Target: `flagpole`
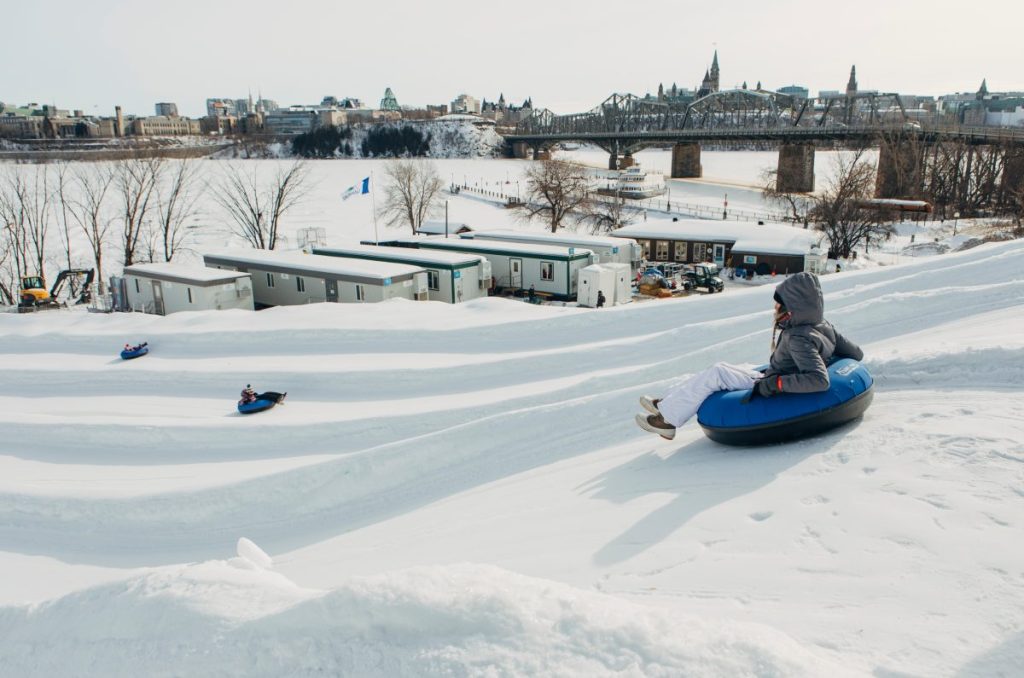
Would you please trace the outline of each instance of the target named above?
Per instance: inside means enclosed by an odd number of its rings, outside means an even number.
[[[379,245],[379,240],[377,226],[377,219],[375,201],[375,180],[371,169],[370,182],[370,189],[373,213],[374,230],[375,238],[375,244]]]

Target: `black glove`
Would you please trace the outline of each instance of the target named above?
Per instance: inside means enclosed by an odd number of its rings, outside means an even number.
[[[755,386],[759,396],[769,398],[781,392],[778,385],[779,376],[768,376],[758,381]]]

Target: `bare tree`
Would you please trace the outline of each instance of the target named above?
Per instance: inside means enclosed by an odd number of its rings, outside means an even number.
[[[834,174],[821,192],[812,196],[813,205],[810,216],[830,242],[830,250],[838,257],[846,258],[861,243],[873,237],[883,237],[892,233],[892,226],[880,222],[880,213],[875,209],[865,206],[865,202],[873,197],[876,178],[876,167],[864,157],[864,149],[859,149],[851,155],[838,154],[834,161]]]
[[[162,185],[158,185],[156,193],[157,226],[155,234],[158,246],[161,250],[162,260],[169,262],[185,241],[186,233],[185,227],[187,220],[198,212],[198,205],[202,192],[202,187],[197,188],[197,180],[200,166],[193,159],[182,159],[171,169],[168,181]],[[150,258],[154,258],[151,251]]]
[[[235,233],[247,241],[253,248],[273,250],[277,244],[281,217],[304,198],[306,194],[307,167],[303,162],[297,161],[287,168],[279,167],[271,183],[267,185],[260,184],[255,164],[250,175],[237,164],[227,164],[225,176],[217,188],[214,199],[227,213],[233,223]]]
[[[417,232],[428,216],[434,211],[442,189],[443,183],[434,164],[425,160],[409,160],[390,160],[385,167],[386,183],[384,187],[384,200],[378,211],[378,215],[390,226],[408,224],[413,233]]]
[[[165,162],[163,158],[131,158],[120,160],[116,163],[114,172],[116,189],[120,204],[122,227],[121,239],[123,262],[126,267],[135,262],[137,248],[143,233],[146,216],[150,209],[153,195]]]
[[[625,199],[618,197],[612,197],[608,199],[601,199],[596,197],[581,205],[582,216],[581,221],[589,226],[592,233],[596,234],[610,232],[633,222],[638,212],[637,208],[627,205]]]
[[[23,166],[13,166],[6,175],[0,189],[0,217],[8,234],[12,249],[13,259],[18,276],[37,274],[45,277],[46,241],[52,217],[52,193],[49,185],[50,175],[48,165],[37,163],[31,171]]]
[[[103,275],[103,250],[108,241],[113,220],[109,217],[107,196],[114,181],[114,172],[105,164],[98,163],[78,166],[74,172],[74,182],[76,186],[77,197],[68,201],[68,210],[72,219],[81,229],[90,244],[96,268],[96,277],[101,295],[106,290]]]
[[[0,300],[9,305],[14,305],[16,296],[12,292],[13,288],[17,292],[17,284],[11,263],[11,247],[6,232],[0,232]]]
[[[762,189],[765,200],[771,204],[775,204],[785,209],[789,219],[795,223],[808,223],[810,213],[813,208],[814,203],[810,195],[803,193],[796,193],[778,189],[778,170],[768,168],[761,173]]]
[[[565,217],[572,212],[585,209],[588,204],[590,183],[585,168],[579,164],[556,160],[544,160],[530,164],[525,173],[527,188],[525,200],[519,208],[524,211],[528,219],[540,218],[546,221],[550,227],[551,232],[556,232]]]

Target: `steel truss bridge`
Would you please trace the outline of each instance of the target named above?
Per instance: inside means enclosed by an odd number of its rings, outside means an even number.
[[[633,153],[649,145],[676,142],[725,141],[869,141],[886,132],[899,132],[929,141],[960,138],[971,144],[988,144],[1004,142],[1024,143],[1024,132],[1002,128],[922,126],[910,120],[898,94],[869,92],[812,99],[800,99],[775,92],[738,89],[716,92],[687,104],[672,103],[640,98],[630,94],[614,94],[588,112],[560,115],[543,108],[518,124],[514,133],[505,137],[511,143],[523,143],[536,149],[563,141],[590,142],[612,153]]]

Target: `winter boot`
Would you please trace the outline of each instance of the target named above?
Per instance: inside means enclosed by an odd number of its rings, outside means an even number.
[[[658,408],[658,404],[660,400],[645,395],[640,398],[640,405],[648,412],[655,415],[660,415],[660,412]]]
[[[647,415],[637,414],[635,417],[636,423],[643,429],[650,432],[658,434],[667,440],[672,440],[676,432],[676,428],[665,422],[661,415]]]

